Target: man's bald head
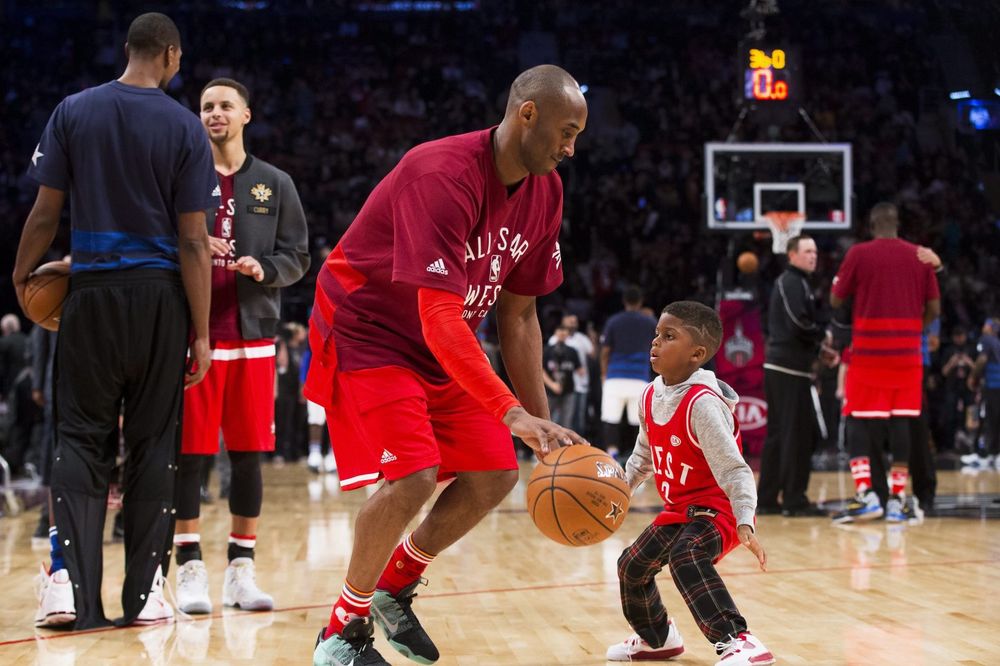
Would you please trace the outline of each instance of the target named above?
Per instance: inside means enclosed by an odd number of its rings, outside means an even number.
[[[583,94],[578,83],[566,70],[554,65],[539,65],[522,72],[512,83],[505,114],[515,113],[524,102],[532,101],[539,106],[547,106],[551,103],[565,103],[577,100],[571,98],[582,98]]]
[[[898,233],[899,223],[898,210],[896,206],[889,202],[880,202],[873,207],[870,213],[870,223],[873,236],[878,237],[895,237]]]
[[[522,72],[512,83],[504,118],[497,133],[510,139],[516,150],[515,162],[528,173],[539,175],[551,173],[562,159],[574,155],[576,136],[585,128],[587,116],[587,104],[579,85],[568,72],[555,65],[540,65]]]

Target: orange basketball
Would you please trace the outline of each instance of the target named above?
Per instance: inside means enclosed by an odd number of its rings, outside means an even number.
[[[24,295],[24,304],[25,314],[36,324],[48,330],[54,331],[58,330],[62,307],[68,290],[69,284],[70,264],[64,261],[54,261],[39,266],[30,276],[27,282]]]
[[[750,251],[745,251],[738,256],[736,264],[739,271],[745,274],[749,274],[757,271],[759,266],[759,260],[756,254]]]
[[[584,546],[599,543],[615,532],[623,523],[629,507],[631,493],[622,469],[613,458],[603,451],[590,446],[576,445],[557,449],[549,453],[534,469],[527,486],[527,508],[535,524],[544,535],[561,544],[575,546]]]

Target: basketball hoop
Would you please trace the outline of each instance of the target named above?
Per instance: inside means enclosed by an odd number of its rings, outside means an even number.
[[[805,223],[805,215],[797,211],[773,211],[762,214],[770,229],[772,237],[772,253],[777,254],[784,254],[790,239],[800,234]]]

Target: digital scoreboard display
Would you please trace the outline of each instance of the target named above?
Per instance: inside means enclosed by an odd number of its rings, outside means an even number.
[[[798,99],[799,95],[797,72],[798,68],[798,50],[794,48],[755,44],[742,46],[740,50],[740,65],[743,76],[742,99],[746,102],[784,102]]]

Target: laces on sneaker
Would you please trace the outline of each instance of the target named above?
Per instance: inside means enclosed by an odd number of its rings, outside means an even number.
[[[743,631],[736,636],[729,635],[728,640],[715,643],[715,647],[716,651],[719,656],[725,656],[739,650],[742,646],[742,642],[745,640]]]

